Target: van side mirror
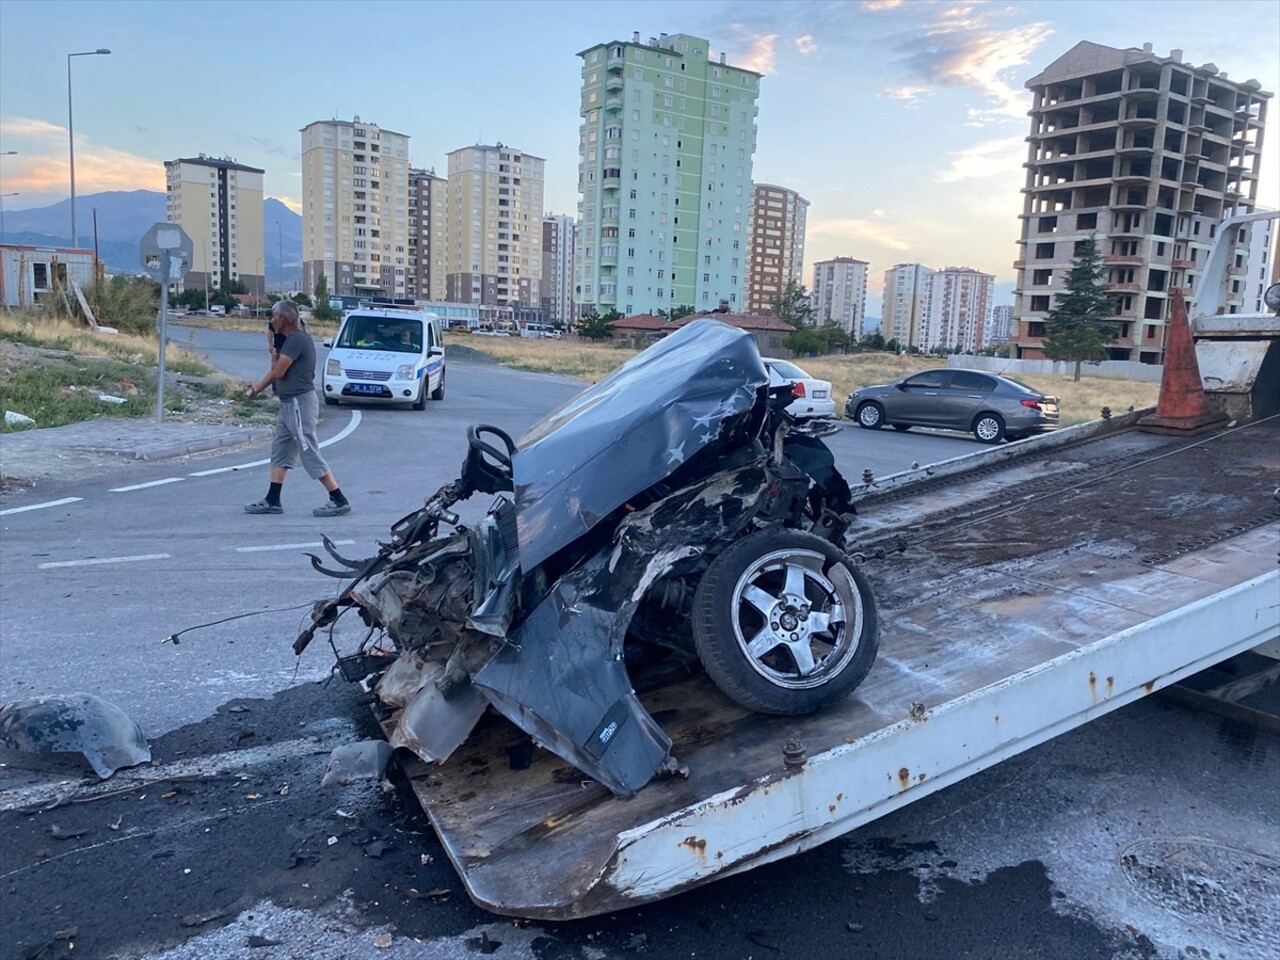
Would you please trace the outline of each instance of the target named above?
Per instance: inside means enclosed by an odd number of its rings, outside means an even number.
[[[432,346],[429,351],[429,356],[444,356],[444,348],[441,346]]]

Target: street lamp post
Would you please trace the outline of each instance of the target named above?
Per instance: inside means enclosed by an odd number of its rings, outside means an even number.
[[[277,228],[279,268],[279,289],[282,296],[284,295],[283,266],[282,243],[282,236],[280,222],[276,219],[275,224]]]
[[[0,194],[0,241],[2,241],[5,232],[4,223],[4,205],[3,207],[4,198],[8,197],[19,196],[19,192],[11,192]]]
[[[71,61],[74,56],[108,55],[112,52],[108,49],[100,48],[96,50],[72,53],[67,54],[68,117],[71,220],[72,247],[79,248],[79,239],[77,227],[76,207],[73,121],[72,94],[72,74]]]

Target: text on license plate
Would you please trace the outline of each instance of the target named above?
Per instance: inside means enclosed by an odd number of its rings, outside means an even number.
[[[375,384],[357,384],[350,385],[350,388],[353,393],[359,393],[376,395],[380,395],[384,389],[380,386]]]

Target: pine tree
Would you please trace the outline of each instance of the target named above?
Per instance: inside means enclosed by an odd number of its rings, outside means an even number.
[[[1075,362],[1073,381],[1080,381],[1082,363],[1103,361],[1108,358],[1108,344],[1116,332],[1116,324],[1110,320],[1114,310],[1113,301],[1102,280],[1105,269],[1093,238],[1081,242],[1079,251],[1066,278],[1064,292],[1055,295],[1055,305],[1045,321],[1044,353],[1049,359]]]

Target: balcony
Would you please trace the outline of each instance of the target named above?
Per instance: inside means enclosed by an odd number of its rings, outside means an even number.
[[[1113,283],[1108,286],[1111,292],[1138,293],[1142,292],[1142,288],[1140,284],[1131,282],[1125,282],[1123,283]]]
[[[1104,263],[1111,264],[1125,264],[1140,265],[1145,262],[1143,257],[1135,255],[1104,255],[1102,259]]]
[[[1136,100],[1151,100],[1160,98],[1161,94],[1159,88],[1143,87],[1136,87],[1123,91],[1126,98]]]
[[[617,96],[611,96],[606,98],[604,105],[607,110],[621,110],[624,104],[622,98]]]
[[[1118,122],[1121,127],[1131,128],[1155,127],[1159,121],[1154,117],[1135,116],[1122,117]]]
[[[1195,262],[1187,259],[1180,259],[1176,258],[1171,261],[1171,267],[1175,269],[1195,269]]]
[[[611,75],[607,78],[605,86],[607,91],[613,92],[622,90],[625,82],[622,76]]]
[[[1143,146],[1133,145],[1119,148],[1115,151],[1117,156],[1126,157],[1148,157],[1154,155],[1154,147],[1150,146]]]

